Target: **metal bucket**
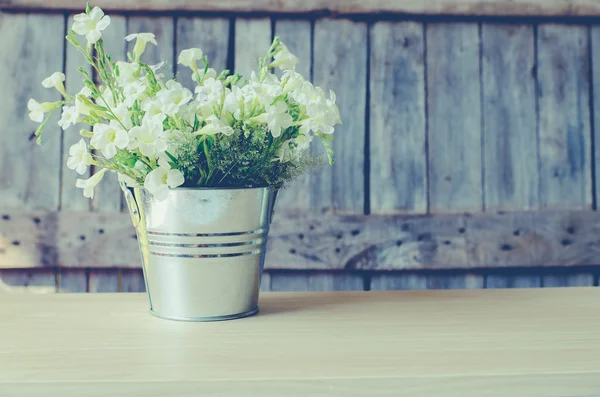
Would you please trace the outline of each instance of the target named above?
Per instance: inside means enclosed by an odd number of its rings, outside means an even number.
[[[127,188],[122,185],[125,196],[137,234],[143,264],[144,276],[152,313],[162,318],[189,321],[213,321],[240,318],[258,313],[258,298],[268,233],[277,190],[265,188],[229,189],[183,188],[171,189],[166,200],[158,201],[143,188]]]

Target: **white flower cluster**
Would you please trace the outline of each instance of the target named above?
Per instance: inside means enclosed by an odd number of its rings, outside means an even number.
[[[152,66],[141,63],[140,58],[148,44],[157,44],[153,33],[130,34],[125,40],[137,40],[128,61],[113,62],[105,55],[101,37],[111,20],[97,7],[87,11],[77,16],[67,38],[98,70],[102,83],[96,86],[84,72],[85,88],[73,96],[66,94],[63,83],[66,77],[58,71],[43,81],[44,87],[55,87],[65,98],[60,102],[39,103],[32,98],[28,104],[31,119],[42,124],[36,133],[40,134],[50,114],[62,107],[62,116],[58,124],[64,129],[81,122],[89,124],[92,130],[81,130],[82,139],[70,149],[67,166],[82,175],[91,164],[100,170],[87,180],[77,180],[77,186],[83,188],[85,197],[93,197],[93,190],[107,170],[117,172],[122,182],[135,187],[142,186],[159,199],[165,199],[169,189],[184,185],[196,186],[209,185],[209,179],[187,180],[179,162],[171,138],[186,134],[196,139],[201,157],[204,152],[207,161],[198,163],[198,175],[211,175],[210,151],[218,141],[240,133],[245,137],[263,132],[265,145],[273,149],[273,163],[292,163],[305,154],[315,135],[324,143],[330,156],[330,141],[335,125],[341,122],[334,92],[328,96],[293,70],[297,59],[277,37],[265,57],[260,60],[260,69],[247,79],[227,71],[219,74],[208,66],[208,62],[200,48],[182,50],[177,63],[189,68],[197,85],[193,93],[172,78],[165,81],[159,73],[160,65]],[[88,42],[87,47],[80,44],[75,35],[85,36]],[[276,67],[283,71],[281,79],[269,71]],[[97,58],[91,56],[92,47],[96,50]],[[82,138],[89,138],[89,144]]]

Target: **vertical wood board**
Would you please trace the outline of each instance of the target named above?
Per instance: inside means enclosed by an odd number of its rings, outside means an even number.
[[[580,273],[578,274],[552,275],[543,276],[542,281],[542,287],[571,287],[590,286],[594,286],[594,275],[591,273]]]
[[[526,210],[538,208],[538,164],[535,80],[535,69],[534,33],[532,25],[508,25],[482,24],[482,76],[484,175],[484,205],[486,210]]]
[[[38,146],[33,133],[39,125],[28,118],[28,100],[33,98],[40,102],[61,100],[61,95],[53,88],[44,88],[40,82],[56,71],[63,71],[64,29],[64,15],[12,14],[0,13],[0,64],[2,68],[0,75],[0,86],[5,93],[0,100],[0,136],[3,142],[0,147],[0,208],[22,208],[52,210],[59,208],[61,160],[61,131],[57,124],[60,114],[60,108],[47,123],[42,146]]]
[[[4,291],[9,292],[51,293],[56,292],[56,273],[55,269],[2,269],[0,272],[0,293]]]
[[[330,273],[308,272],[270,272],[271,276],[271,291],[333,291],[356,290],[363,290],[363,277],[355,273]]]
[[[537,275],[499,275],[492,274],[485,276],[485,288],[536,288],[541,287],[541,277]]]
[[[590,80],[588,38],[588,29],[583,26],[541,24],[538,30],[539,90],[538,94],[539,108],[540,199],[542,208],[575,208],[589,209],[592,205],[591,154],[591,136],[589,98]]]
[[[277,20],[275,24],[275,34],[279,36],[293,54],[294,54],[300,59],[296,66],[295,70],[307,80],[311,80],[311,22],[302,20]],[[307,173],[290,182],[289,185],[278,194],[276,206],[276,211],[300,213],[310,210],[310,197],[311,175]]]
[[[425,213],[427,209],[427,166],[426,159],[424,45],[423,24],[414,22],[377,22],[371,29],[370,79],[370,200],[372,213]]]
[[[482,209],[481,146],[480,69],[478,25],[473,23],[434,23],[426,26],[428,127],[429,161],[429,204],[430,212],[478,211]]]
[[[210,66],[219,72],[227,67],[228,60],[229,32],[230,20],[223,18],[177,18],[176,22],[177,38],[175,58],[173,62],[176,64],[177,78],[180,83],[193,91],[196,84],[192,79],[192,73],[190,69],[182,65],[177,65],[177,60],[180,52],[185,49],[192,48],[201,48],[204,55],[208,56],[208,61]],[[202,61],[198,67],[203,67]]]
[[[174,51],[174,21],[172,17],[157,17],[135,16],[131,16],[127,18],[127,34],[147,32],[154,34],[158,45],[147,44],[146,49],[140,60],[150,65],[158,64],[164,62],[163,68],[161,70],[165,79],[170,78],[174,70],[174,61],[173,57]],[[127,43],[127,51],[131,53],[135,44],[135,40]]]
[[[423,290],[427,289],[427,276],[418,274],[412,274],[404,273],[400,274],[394,273],[381,272],[373,275],[371,279],[370,290],[376,291],[379,290]]]
[[[120,292],[146,292],[146,287],[144,277],[142,269],[121,269],[121,287]]]
[[[87,278],[88,280],[86,269],[59,269],[57,275],[57,284],[58,292],[79,293],[84,293],[88,291]]]
[[[323,18],[315,22],[313,72],[315,85],[322,87],[326,93],[332,88],[337,96],[337,101],[343,124],[337,126],[332,147],[335,152],[335,164],[331,167],[327,166],[314,176],[312,183],[312,209],[321,212],[339,212],[362,213],[364,208],[365,184],[364,162],[365,122],[367,74],[367,27],[365,23],[346,20]]]
[[[258,59],[266,55],[271,43],[271,22],[269,18],[235,18],[235,51],[234,68],[235,72],[242,74],[245,78],[249,78],[252,71],[258,71]]]
[[[89,292],[119,292],[119,274],[118,269],[114,268],[110,268],[106,269],[91,269],[89,272],[88,287],[89,285]]]

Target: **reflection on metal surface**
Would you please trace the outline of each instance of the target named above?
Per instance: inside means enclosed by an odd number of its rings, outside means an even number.
[[[144,275],[152,313],[163,318],[192,321],[211,321],[243,317],[256,313],[259,289],[270,222],[272,215],[276,192],[267,188],[239,189],[173,189],[166,200],[159,202],[143,188],[125,188],[126,199],[136,228],[143,264]]]

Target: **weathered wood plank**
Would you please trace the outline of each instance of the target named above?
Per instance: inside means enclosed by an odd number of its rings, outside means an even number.
[[[290,215],[280,214],[275,217],[272,225],[266,261],[266,269],[310,270],[419,270],[489,268],[598,266],[600,262],[600,213],[591,211],[546,211],[502,214],[483,213],[469,216],[451,214],[430,216],[390,216]],[[38,213],[12,213],[9,221],[0,220],[0,267],[27,267],[38,266],[139,268],[141,264],[135,233],[128,214],[88,213],[47,213],[44,218]],[[19,245],[13,246],[10,242],[20,238]],[[40,216],[40,226],[31,220]]]
[[[371,28],[370,82],[370,200],[372,213],[388,213],[392,212],[423,213],[427,212],[427,167],[426,158],[424,46],[423,24],[412,22],[378,22]]]
[[[372,0],[368,1],[356,0],[306,0],[302,1],[290,0],[231,0],[227,1],[215,0],[194,1],[190,0],[132,0],[125,2],[121,0],[96,0],[96,4],[107,10],[167,12],[196,11],[223,12],[247,12],[339,14],[407,14],[507,16],[600,16],[600,5],[594,0],[514,0],[510,1],[496,0],[439,0],[433,1],[411,0]],[[0,5],[0,9],[25,9],[82,10],[82,3],[69,0],[5,0]]]
[[[44,146],[38,146],[33,133],[39,124],[29,120],[27,103],[31,97],[40,102],[60,100],[60,94],[54,89],[43,88],[41,81],[56,71],[63,71],[62,58],[63,51],[64,19],[62,15],[12,14],[0,14],[0,64],[2,68],[0,75],[0,86],[5,94],[0,101],[0,129],[3,142],[0,147],[0,208],[22,208],[54,210],[59,207],[60,183],[61,132],[57,124],[60,114],[58,110],[48,122],[44,137]]]
[[[365,183],[364,162],[365,120],[367,75],[366,68],[367,46],[367,24],[346,20],[320,19],[315,22],[314,47],[313,73],[315,85],[320,86],[326,91],[333,89],[337,95],[337,101],[343,124],[336,127],[335,138],[332,146],[335,153],[335,164],[331,167],[326,167],[313,176],[311,198],[313,210],[321,212],[339,212],[362,213],[364,208],[364,187]]]
[[[56,292],[56,273],[54,269],[2,269],[0,272],[0,291],[15,292],[46,293],[52,293]]]
[[[89,167],[83,176],[68,168],[66,164],[69,157],[69,149],[81,139],[80,130],[85,129],[89,130],[89,126],[79,123],[63,131],[62,148],[61,187],[61,208],[67,209],[72,211],[85,210],[90,209],[91,204],[89,199],[84,197],[81,189],[76,187],[76,179],[87,179],[90,175]],[[87,63],[81,53],[72,45],[67,43],[66,45],[65,64],[65,74],[66,76],[65,87],[67,91],[71,96],[77,93],[83,88],[83,76],[77,71],[80,67],[87,71],[90,76],[92,75],[92,66]],[[67,18],[67,29],[70,29],[74,21],[72,15]]]
[[[80,293],[84,293],[88,291],[88,287],[87,283],[88,277],[86,269],[70,269],[62,268],[58,269],[57,278],[57,284],[58,292]]]
[[[174,51],[174,19],[170,17],[131,16],[127,18],[127,34],[145,32],[154,33],[158,46],[148,45],[144,54],[142,55],[141,60],[146,63],[152,65],[165,62],[162,70],[166,78],[170,77],[167,71],[174,71],[174,66],[175,60],[173,59]],[[132,52],[135,41],[127,42],[127,51]]]
[[[541,276],[537,275],[506,275],[490,274],[485,276],[485,288],[536,288],[541,287]]]
[[[54,267],[58,262],[56,232],[57,227],[56,213],[10,213],[6,212],[1,214],[0,223],[0,268],[27,268],[43,266],[48,267]]]
[[[145,282],[143,272],[141,269],[120,269],[121,275],[121,287],[120,292],[145,292],[146,290]]]
[[[543,24],[538,27],[539,119],[540,189],[540,205],[544,208],[578,208],[587,209],[592,207],[592,188],[590,148],[591,140],[589,98],[590,80],[588,38],[588,29],[583,26]]]
[[[94,269],[90,270],[89,275],[88,284],[89,288],[89,292],[119,292],[119,282],[118,269],[114,268],[110,268],[108,269]]]
[[[287,46],[291,52],[300,58],[295,70],[302,75],[305,79],[310,80],[311,76],[311,22],[303,20],[277,20],[275,23],[275,32]],[[278,212],[282,211],[299,213],[310,209],[310,197],[311,175],[306,173],[290,183],[285,189],[281,190],[277,197],[276,210]]]
[[[428,289],[480,289],[484,287],[484,279],[483,275],[471,274],[462,275],[464,274],[453,275],[441,274],[439,275],[434,275],[428,276],[427,285]]]
[[[250,19],[244,18],[235,18],[235,49],[234,70],[249,79],[251,71],[258,71],[258,59],[265,56],[270,46],[272,37],[271,26],[271,22],[269,18],[254,18]]]
[[[271,272],[271,291],[332,291],[363,290],[363,276],[351,273],[325,273],[303,272]]]
[[[382,272],[373,275],[371,279],[370,290],[423,290],[427,289],[427,276],[419,274],[399,273],[390,273]]]
[[[95,190],[94,198],[92,201],[92,210],[98,211],[117,212],[121,211],[121,192],[116,173],[111,172],[107,172],[100,183]],[[124,16],[111,16],[110,28],[103,31],[104,48],[114,61],[125,60],[126,46],[125,36],[127,35],[126,26],[126,21]],[[97,81],[100,76],[96,76]]]
[[[486,210],[527,210],[537,208],[538,204],[537,124],[536,114],[534,34],[532,25],[508,25],[482,24],[482,65],[484,180],[484,206]]]
[[[177,22],[176,26],[177,32],[176,55],[174,61],[176,64],[179,53],[183,50],[190,48],[200,47],[204,54],[208,56],[209,65],[216,70],[224,70],[228,63],[228,54],[229,32],[230,20],[223,18],[177,18]],[[193,90],[196,85],[192,79],[190,69],[181,65],[176,65],[177,75],[177,79],[186,87]]]
[[[593,127],[595,147],[595,152],[592,154],[595,167],[595,194],[596,200],[600,193],[600,115],[600,68],[597,66],[600,65],[600,26],[591,26],[590,30],[592,65],[592,79],[593,87],[591,87],[593,95],[593,116],[594,123]]]
[[[564,287],[587,286],[594,286],[594,275],[591,273],[579,273],[577,274],[551,275],[543,276],[542,281],[542,287]]]
[[[471,23],[452,24],[446,23],[427,24],[427,86],[429,153],[429,212],[479,211],[482,207],[480,82],[479,73],[479,40],[477,24]]]

